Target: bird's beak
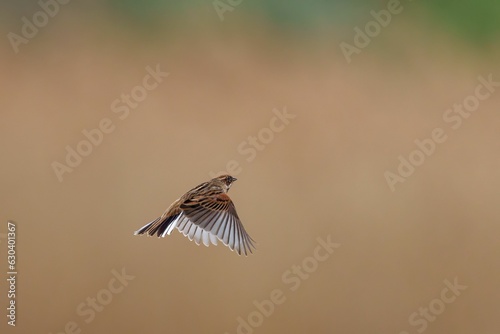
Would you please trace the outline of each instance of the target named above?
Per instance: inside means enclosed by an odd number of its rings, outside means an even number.
[[[237,178],[232,177],[232,180],[233,182],[237,180]]]

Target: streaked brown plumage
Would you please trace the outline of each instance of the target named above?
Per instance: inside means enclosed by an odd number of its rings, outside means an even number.
[[[174,202],[170,206],[163,214],[134,233],[136,235],[146,234],[152,236],[164,237],[176,228],[191,240],[195,241],[199,245],[201,241],[206,247],[212,244],[217,245],[218,240],[239,254],[249,255],[255,247],[253,240],[245,230],[236,212],[235,206],[227,194],[232,184],[236,179],[229,175],[222,175],[199,185],[188,192]]]

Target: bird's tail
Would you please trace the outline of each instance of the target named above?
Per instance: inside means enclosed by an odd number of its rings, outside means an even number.
[[[178,215],[174,215],[165,217],[161,216],[156,219],[145,225],[135,232],[134,231],[134,235],[141,235],[145,234],[151,236],[157,235],[159,237],[165,237],[165,235],[170,234],[175,227],[174,221],[178,218]]]

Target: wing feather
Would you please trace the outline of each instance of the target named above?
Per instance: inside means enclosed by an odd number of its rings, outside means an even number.
[[[218,240],[216,236],[217,235],[215,235],[210,232],[207,233],[209,233],[210,241],[213,245],[217,245],[218,244]]]
[[[207,246],[210,244],[216,245],[219,240],[231,249],[239,254],[243,254],[247,255],[252,252],[252,248],[255,248],[250,237],[244,228],[237,214],[233,203],[229,197],[225,193],[215,192],[209,196],[205,194],[194,195],[184,200],[180,205],[182,212],[182,217],[176,225],[180,232],[198,244],[201,242]]]
[[[208,231],[202,230],[203,232],[202,234],[203,244],[208,247],[210,244],[210,233]]]
[[[200,243],[201,237],[202,239],[202,233],[203,235],[204,231],[202,228],[198,227],[197,228],[194,236],[194,240],[197,245],[201,244]]]

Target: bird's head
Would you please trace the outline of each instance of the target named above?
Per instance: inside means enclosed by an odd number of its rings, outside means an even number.
[[[226,189],[226,193],[229,190],[233,182],[237,180],[237,179],[229,175],[222,175],[217,177],[213,180],[218,180],[216,181],[221,182]]]

